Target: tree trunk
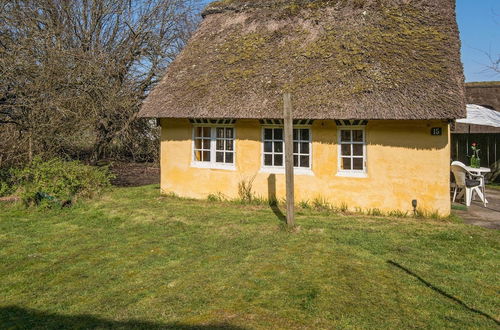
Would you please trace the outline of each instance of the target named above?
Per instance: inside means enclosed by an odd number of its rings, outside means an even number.
[[[33,160],[33,133],[31,128],[29,129],[28,138],[28,160],[30,164]]]

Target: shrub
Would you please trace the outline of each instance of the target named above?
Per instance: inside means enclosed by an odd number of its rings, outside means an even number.
[[[253,177],[247,180],[244,179],[239,182],[238,187],[238,194],[241,202],[245,203],[249,203],[253,201],[254,197],[255,197],[253,191],[253,183],[255,179],[255,174]]]
[[[5,170],[0,170],[0,197],[7,196],[13,193],[13,185],[11,175],[9,171]]]
[[[207,200],[211,202],[223,202],[228,200],[228,198],[223,194],[224,193],[218,192],[214,194],[210,194],[207,196]]]
[[[330,204],[327,199],[321,196],[316,196],[312,201],[312,205],[314,209],[319,210],[327,210],[332,208]]]
[[[409,212],[407,211],[397,210],[393,210],[388,213],[388,215],[389,217],[404,218],[408,217]]]
[[[299,202],[299,207],[303,209],[311,209],[312,207],[309,201],[308,200],[304,200]]]
[[[349,209],[348,204],[344,202],[342,202],[339,207],[338,210],[342,213],[348,213]]]
[[[78,198],[90,198],[102,192],[102,190],[110,186],[110,180],[114,177],[110,173],[107,167],[93,167],[85,165],[78,161],[66,161],[56,158],[44,162],[41,158],[35,158],[31,164],[22,169],[12,170],[12,177],[20,196],[24,203],[28,205],[46,203],[56,203],[67,204]]]
[[[377,208],[367,209],[367,214],[370,216],[382,216],[385,214],[379,209]]]

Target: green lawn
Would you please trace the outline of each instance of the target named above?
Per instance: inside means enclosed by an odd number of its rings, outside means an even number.
[[[500,191],[500,184],[496,183],[491,183],[487,185],[488,188],[497,189],[499,189]]]
[[[184,329],[223,327],[228,329],[259,328],[493,328],[499,326],[500,232],[467,225],[449,220],[390,219],[369,217],[332,215],[311,211],[301,211],[296,219],[300,227],[292,232],[285,230],[279,217],[267,207],[238,205],[229,203],[187,200],[159,196],[157,186],[115,189],[96,201],[78,203],[73,207],[60,210],[23,209],[19,206],[0,204],[0,327],[13,328],[114,328],[141,328],[172,327]]]

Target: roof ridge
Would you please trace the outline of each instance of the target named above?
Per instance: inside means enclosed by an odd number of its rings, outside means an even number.
[[[205,17],[209,15],[223,13],[229,11],[239,12],[251,9],[268,9],[275,8],[279,6],[297,7],[315,3],[321,4],[324,6],[332,6],[340,3],[341,2],[350,3],[349,1],[341,0],[245,0],[220,0],[210,3],[202,12],[202,17]],[[359,6],[363,6],[368,0],[358,0],[354,2]]]
[[[242,11],[249,9],[260,8],[270,8],[278,4],[279,2],[284,3],[283,0],[271,0],[263,2],[254,1],[254,2],[243,3],[239,3],[232,1],[224,0],[216,1],[210,4],[203,10],[201,14],[203,18],[209,15],[214,14],[223,13],[229,11],[233,11],[237,12]]]

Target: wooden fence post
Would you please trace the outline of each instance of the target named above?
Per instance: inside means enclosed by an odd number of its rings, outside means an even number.
[[[286,215],[287,223],[290,227],[295,225],[294,214],[294,175],[293,146],[293,121],[291,97],[291,93],[284,93],[284,126],[285,158],[286,193]]]

